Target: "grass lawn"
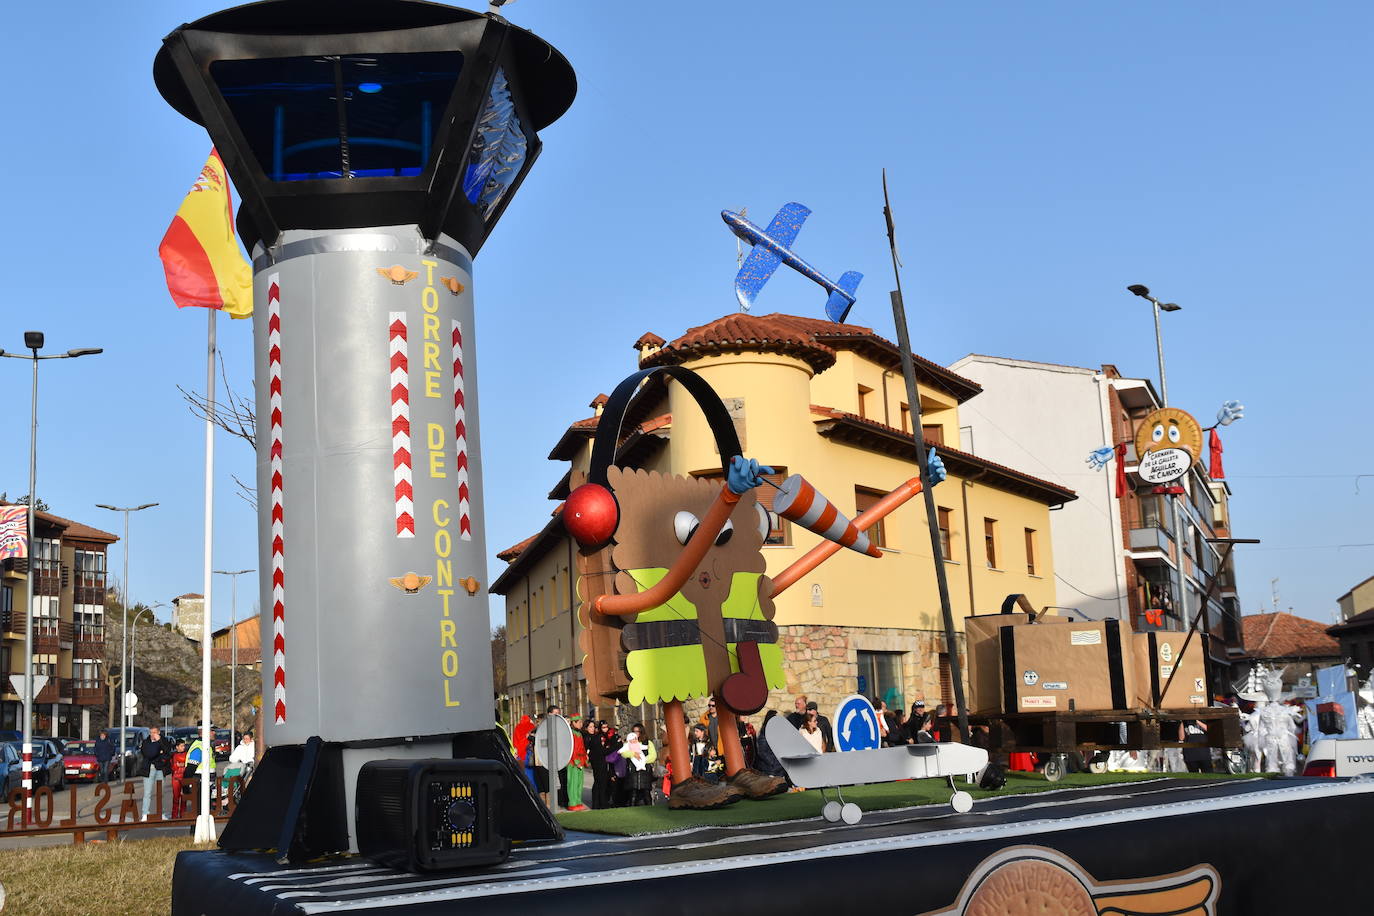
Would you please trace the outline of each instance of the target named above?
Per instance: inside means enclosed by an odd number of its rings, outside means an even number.
[[[193,847],[192,839],[178,837],[0,851],[0,881],[4,888],[3,912],[33,916],[146,916],[164,916],[169,912],[173,866],[176,853]]]
[[[689,812],[670,811],[665,804],[580,812],[560,812],[557,819],[568,830],[631,836],[664,832],[695,826],[728,826],[819,817],[822,804],[821,792],[815,789],[778,796],[761,802],[743,801],[715,811]],[[1164,778],[1219,779],[1235,777],[1188,774],[1076,773],[1067,775],[1058,783],[1049,783],[1039,774],[1007,773],[1007,785],[996,793],[966,786],[962,780],[957,781],[958,788],[968,790],[977,799],[1076,787],[1105,785]],[[947,804],[950,794],[947,783],[934,778],[854,787],[844,790],[844,798],[868,811],[933,804]]]

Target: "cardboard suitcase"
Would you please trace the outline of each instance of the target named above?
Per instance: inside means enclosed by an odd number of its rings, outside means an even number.
[[[1002,613],[969,616],[964,619],[964,629],[967,649],[969,687],[968,705],[971,713],[977,715],[992,715],[1002,712],[1002,673],[999,636],[1001,627],[1051,623],[1067,623],[1069,618],[1036,613],[1022,595],[1010,595],[1004,603]],[[1021,611],[1013,611],[1012,607],[1022,607]]]
[[[1131,638],[1134,661],[1136,699],[1134,705],[1155,709],[1179,709],[1210,705],[1209,688],[1209,636],[1196,632],[1180,659],[1187,635],[1184,631],[1157,630],[1133,634]],[[1160,696],[1167,682],[1168,696]],[[1176,670],[1172,680],[1169,684],[1170,673]]]
[[[1007,714],[1031,712],[1083,712],[1127,709],[1134,692],[1134,669],[1130,662],[1128,636],[1117,619],[1109,619],[1101,622],[1069,622],[1065,625],[1045,626],[1003,626],[999,633],[1002,679],[1000,712]]]

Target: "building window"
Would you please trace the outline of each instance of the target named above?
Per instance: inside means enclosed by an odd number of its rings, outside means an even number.
[[[861,514],[876,505],[884,493],[863,488],[855,487],[856,514]],[[885,533],[885,519],[880,519],[867,530],[867,534],[872,544],[879,548],[885,548],[889,546]]]
[[[988,518],[984,518],[984,536],[987,566],[990,568],[997,568],[996,547],[996,520]]]
[[[9,631],[11,626],[13,610],[13,586],[5,585],[0,587],[0,630]]]
[[[926,443],[944,445],[943,425],[939,424],[922,424],[922,430],[923,438]]]
[[[950,666],[949,655],[945,653],[939,653],[940,692],[941,702],[948,707],[952,707],[954,703],[952,686],[953,682]],[[932,713],[936,710],[930,709],[928,711]]]
[[[862,418],[868,418],[869,414],[869,407],[868,398],[874,389],[863,385],[857,385],[858,405],[858,415]]]
[[[778,491],[777,489],[789,475],[787,467],[777,465],[770,465],[774,470],[774,474],[760,475],[766,480],[771,482],[773,486],[765,484],[755,489],[758,502],[769,513],[770,527],[763,546],[790,546],[790,523],[773,512],[773,500]],[[700,479],[723,481],[723,475],[719,469],[710,471],[692,472],[691,476]]]
[[[877,701],[884,701],[891,710],[906,708],[902,686],[902,652],[879,652],[857,651],[857,679],[856,692]]]
[[[939,532],[942,556],[944,560],[952,560],[951,531],[950,527],[952,510],[942,507],[937,507]]]
[[[1034,529],[1024,528],[1027,571],[1029,575],[1036,575],[1035,554],[1035,541],[1036,533]]]
[[[904,402],[900,406],[900,427],[903,432],[911,432],[912,429],[910,415],[910,405]]]

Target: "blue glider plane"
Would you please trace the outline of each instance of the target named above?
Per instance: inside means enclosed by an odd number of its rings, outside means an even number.
[[[742,309],[748,311],[757,295],[780,263],[784,263],[827,290],[829,294],[825,307],[826,316],[836,322],[843,322],[855,300],[855,291],[863,275],[856,271],[845,272],[836,284],[811,265],[791,251],[790,247],[811,210],[800,203],[793,202],[783,205],[766,229],[762,229],[734,211],[721,211],[722,218],[736,236],[753,246],[752,252],[742,265],[735,279],[736,293]]]

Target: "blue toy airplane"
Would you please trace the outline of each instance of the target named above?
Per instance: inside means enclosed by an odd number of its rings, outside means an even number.
[[[863,275],[856,271],[844,272],[837,285],[804,260],[791,251],[790,247],[811,210],[800,203],[792,202],[782,207],[766,229],[762,229],[734,211],[721,211],[722,218],[736,236],[753,246],[752,252],[742,265],[736,277],[735,287],[742,310],[748,311],[757,295],[780,263],[784,263],[830,292],[825,307],[826,316],[836,322],[843,322],[855,300],[854,293]]]

